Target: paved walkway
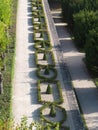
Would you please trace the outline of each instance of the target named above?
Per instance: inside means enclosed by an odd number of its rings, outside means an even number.
[[[52,43],[54,55],[55,55],[56,62],[57,66],[56,64],[59,73],[57,73],[61,76],[58,77],[62,84],[63,95],[65,94],[64,98],[66,98],[67,102],[68,103],[64,106],[67,112],[67,116],[69,125],[68,125],[70,128],[70,130],[84,130],[83,124],[81,120],[79,109],[77,105],[76,97],[75,96],[72,86],[70,76],[66,66],[66,64],[63,59],[63,55],[60,45],[56,30],[56,28],[55,28],[51,13],[49,7],[47,0],[42,0],[44,5],[44,7],[47,23],[48,29]],[[64,24],[65,26],[65,23]]]
[[[40,106],[37,101],[37,92],[36,88],[37,88],[36,82],[37,82],[36,78],[35,73],[36,66],[34,60],[34,52],[33,43],[34,45],[32,38],[33,40],[32,25],[32,13],[31,8],[32,4],[31,4],[30,0],[19,0],[18,3],[17,21],[16,40],[16,48],[15,67],[15,71],[13,83],[13,88],[12,107],[14,109],[12,109],[15,122],[18,123],[20,122],[21,117],[23,117],[23,115],[27,116],[28,120],[29,123],[34,120],[38,119],[38,109]]]
[[[55,53],[61,62],[62,64],[62,56],[63,56],[65,61],[63,66],[61,63],[60,67],[63,68],[59,71],[61,72],[63,76],[62,78],[65,82],[65,88],[67,92],[66,93],[69,98],[68,97],[69,109],[69,122],[73,124],[69,127],[71,127],[71,130],[82,130],[82,125],[81,120],[79,114],[77,103],[70,83],[70,77],[71,76],[67,75],[67,71],[64,67],[67,63],[72,79],[73,84],[76,90],[82,109],[83,110],[87,125],[89,128],[89,130],[98,130],[98,94],[97,90],[88,73],[82,59],[83,59],[84,55],[84,54],[78,52],[74,46],[66,27],[64,27],[68,24],[62,23],[61,16],[60,17],[61,12],[51,12],[53,17],[55,17],[53,21],[57,24],[54,24],[57,30],[59,39],[61,46],[59,44],[57,36],[55,38],[54,36],[55,46],[53,47],[57,48],[58,54],[57,52]],[[36,66],[34,60],[34,52],[32,36],[33,35],[32,24],[32,17],[31,4],[30,0],[19,0],[18,3],[17,23],[16,42],[16,48],[15,67],[15,71],[13,83],[13,94],[12,101],[13,115],[16,123],[20,122],[20,118],[24,115],[28,117],[28,122],[38,119],[38,109],[40,106],[37,101],[37,88],[36,83],[37,79],[35,75]],[[54,32],[52,26],[51,27],[52,32],[51,35],[58,35]],[[51,17],[50,13],[48,12],[47,16]],[[62,55],[60,55],[62,51],[63,49],[63,55]],[[45,4],[45,7],[47,7],[47,4]],[[46,8],[46,12],[47,10],[49,8]],[[60,56],[61,56],[61,60],[60,60]]]
[[[89,129],[90,130],[98,130],[98,91],[96,87],[88,73],[85,65],[83,61],[83,58],[86,56],[82,53],[78,52],[78,51],[75,47],[70,35],[67,29],[67,25],[66,23],[64,24],[61,17],[61,12],[55,9],[51,11],[51,13],[53,17],[55,26],[58,34],[59,42],[60,42],[63,53],[63,56],[66,63],[68,67],[72,80],[73,85],[76,91],[79,101],[81,105],[81,107],[83,111],[86,122]]]
[[[31,4],[30,0],[19,0],[18,3],[17,21],[16,40],[16,48],[15,67],[15,71],[13,83],[13,87],[12,106],[12,111],[15,123],[19,123],[21,118],[23,117],[23,115],[27,116],[28,120],[29,123],[33,121],[34,120],[38,120],[38,109],[41,105],[37,103],[37,84],[36,86],[37,79],[35,75],[36,66],[34,60],[34,51],[33,44],[34,46],[32,35],[33,35],[32,24],[32,13],[31,8],[32,4]],[[71,104],[69,105],[74,104],[70,107],[69,107],[65,91],[63,91],[63,96],[65,97],[63,105],[67,111],[68,115],[68,121],[66,125],[70,126],[71,130],[82,130],[81,128],[81,124],[79,114],[77,110],[75,109],[78,109],[76,100],[75,99],[72,103],[72,98],[70,99]],[[58,65],[58,60],[57,62],[57,66],[59,73],[58,77],[60,80],[60,78],[62,79]],[[70,97],[72,97],[71,95],[73,95],[73,98],[75,98],[73,91],[70,91],[69,96]],[[79,115],[76,121],[74,116],[74,119],[72,118],[73,114]],[[64,83],[61,79],[61,83],[64,90]],[[57,58],[56,54],[55,49],[53,50],[56,58]],[[77,129],[76,128],[76,126],[78,126]]]

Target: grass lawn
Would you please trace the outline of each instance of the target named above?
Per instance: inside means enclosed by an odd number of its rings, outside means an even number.
[[[2,71],[3,77],[3,94],[0,95],[0,123],[2,122],[6,122],[6,120],[10,119],[11,107],[11,98],[12,92],[11,94],[12,88],[12,81],[14,69],[13,70],[14,66],[13,68],[14,64],[14,60],[15,44],[15,40],[16,24],[16,20],[17,4],[17,0],[13,0],[13,13],[12,20],[12,24],[9,31],[10,31],[11,41],[10,45],[6,52],[5,65],[6,63],[6,69],[3,73]]]

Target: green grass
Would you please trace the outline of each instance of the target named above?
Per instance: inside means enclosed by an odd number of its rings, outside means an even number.
[[[6,69],[7,70],[3,71],[3,94],[0,95],[0,122],[5,122],[10,119],[11,115],[11,108],[12,110],[11,105],[12,89],[12,81],[14,73],[14,58],[15,44],[15,40],[16,24],[16,16],[17,4],[17,0],[14,0],[13,3],[13,13],[12,24],[9,31],[10,31],[11,41],[9,48],[6,53],[5,63],[6,65]]]
[[[94,80],[97,87],[98,87],[98,78],[95,78]]]
[[[10,50],[9,48],[9,53],[6,54],[6,71],[3,72],[3,89],[4,93],[1,95],[0,96],[0,119],[4,120],[8,120],[6,119],[10,118],[10,111],[11,97],[12,82],[12,73],[13,63],[14,49],[14,43],[13,45],[13,49],[12,46]]]

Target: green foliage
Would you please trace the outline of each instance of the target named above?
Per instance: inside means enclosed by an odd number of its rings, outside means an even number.
[[[47,130],[51,130],[49,124],[47,124],[46,129]]]
[[[46,94],[51,94],[52,93],[52,89],[50,85],[51,84],[48,84],[46,92]]]
[[[98,27],[98,0],[62,0],[62,12],[64,17],[72,28],[74,32],[75,40],[77,44],[80,48],[84,48],[85,46],[86,58],[86,62],[87,66],[91,71],[93,73],[97,75],[98,75],[98,62],[97,52],[98,52],[97,48],[98,39],[95,37],[98,37],[97,34],[98,33],[96,27]]]
[[[60,130],[60,127],[58,122],[55,128],[55,130]]]
[[[50,114],[48,114],[52,117],[55,117],[56,115],[56,111],[54,105],[51,105]]]
[[[54,109],[53,107],[54,111],[55,112],[56,112],[55,108],[58,108],[63,114],[62,119],[59,121],[58,122],[61,127],[64,122],[65,121],[66,121],[67,116],[66,112],[64,108],[56,104],[52,103],[49,103],[49,102],[45,104],[40,108],[40,117],[43,121],[44,123],[48,123],[54,127],[58,126],[57,125],[57,122],[51,120],[51,118],[47,118],[41,113],[43,112],[45,108],[49,108],[52,109],[51,106],[54,106]],[[51,109],[50,112],[52,111]],[[49,114],[50,116],[50,113]],[[56,115],[55,114],[55,116],[56,116]]]
[[[37,81],[38,91],[38,101],[41,102],[42,102],[41,97],[41,93],[40,84],[40,80]]]
[[[86,49],[86,62],[88,67],[94,74],[98,76],[98,54],[97,56],[98,52],[98,27],[97,27],[94,29],[90,30],[86,41],[87,43],[85,51]]]
[[[34,46],[37,51],[42,52],[46,51],[46,52],[51,50],[52,46],[51,47],[50,41],[45,41],[47,40],[43,41],[34,41],[36,42]]]
[[[5,51],[10,42],[9,29],[10,26],[12,22],[11,18],[12,16],[12,2],[13,4],[12,0],[0,0],[0,56],[4,53],[5,53]],[[0,58],[0,70],[2,66],[2,61],[1,56]]]
[[[68,20],[67,21],[70,25],[70,27],[73,23],[73,15],[81,11],[82,10],[86,10],[91,11],[91,10],[95,11],[98,10],[98,1],[96,0],[63,0],[61,1],[62,7],[62,12],[64,19]]]
[[[84,47],[84,46],[86,43],[86,39],[89,32],[89,30],[91,30],[97,26],[98,26],[98,10],[97,12],[89,11],[80,11],[80,12],[74,15],[74,32],[75,38],[77,42],[77,43],[80,47]]]
[[[8,27],[11,23],[12,11],[12,2],[13,4],[12,0],[0,0],[0,21],[2,21],[5,25],[6,26]]]
[[[55,80],[57,76],[57,71],[54,67],[48,66],[49,71],[52,71],[53,73],[53,75],[51,75],[48,77],[44,76],[46,75],[41,74],[40,70],[41,71],[43,69],[45,69],[46,71],[47,66],[43,66],[39,65],[38,69],[36,71],[37,76],[41,79],[47,80],[49,82]]]
[[[8,40],[6,32],[6,27],[4,23],[0,21],[0,54],[6,50],[6,48]]]
[[[50,83],[55,84],[57,88],[56,88],[58,92],[59,98],[53,102],[55,103],[53,104],[59,104],[63,103],[63,98],[61,86],[59,81],[57,80],[51,81],[53,80],[46,80],[42,79],[41,81],[41,79],[37,81],[38,91],[38,101],[42,103],[45,103],[50,101],[42,100],[41,97],[41,91],[40,86],[41,88],[40,83]],[[47,85],[50,86],[50,84]],[[48,87],[47,86],[47,88],[48,88]],[[46,91],[47,93],[47,90]],[[49,89],[49,91],[50,91],[50,90]],[[52,90],[51,89],[51,91],[52,91]]]
[[[57,81],[57,87],[59,91],[59,95],[58,104],[60,104],[64,102],[63,96],[62,93],[62,89],[59,81]]]
[[[45,69],[44,73],[45,75],[49,75],[50,71],[48,65]]]
[[[62,13],[64,17],[70,25],[73,24],[73,14],[79,12],[82,8],[83,10],[83,0],[63,0],[61,1],[62,5]]]
[[[11,96],[11,86],[12,88],[11,82],[12,78],[11,80],[12,74],[11,76],[13,66],[13,62],[14,50],[14,44],[13,46],[12,44],[13,48],[9,48],[9,53],[6,54],[6,58],[5,62],[6,66],[6,71],[3,72],[3,88],[4,92],[1,96],[0,94],[0,119],[3,120],[8,120],[6,119],[10,118],[10,110]]]
[[[37,51],[35,51],[35,62],[37,66],[38,64],[38,58]]]
[[[11,86],[12,76],[13,63],[14,51],[14,46],[15,38],[14,40],[15,36],[14,38],[15,32],[15,24],[14,17],[15,19],[15,15],[14,13],[13,16],[13,22],[11,18],[12,16],[13,10],[15,14],[16,11],[16,5],[17,1],[15,0],[11,1],[13,0],[0,0],[0,72],[1,70],[2,65],[1,61],[2,62],[4,63],[2,64],[6,66],[6,70],[4,71],[2,71],[3,77],[3,94],[0,95],[0,122],[2,122],[2,126],[4,124],[3,128],[6,130],[7,130],[7,126],[9,125],[9,121],[8,120],[10,117],[10,109],[11,105],[10,107],[11,101],[11,90],[12,84]],[[5,56],[2,61],[1,55],[4,54]],[[14,6],[15,6],[15,8],[11,8]],[[1,124],[0,127],[2,127]]]
[[[34,17],[38,17],[40,22],[41,23],[36,22],[35,23],[33,18],[34,32],[34,40],[35,44],[34,46],[36,50],[35,57],[35,61],[38,68],[36,72],[37,76],[40,80],[39,79],[37,83],[38,87],[38,101],[41,103],[43,103],[43,105],[40,109],[40,118],[44,125],[42,126],[44,127],[40,129],[43,130],[54,129],[56,130],[63,129],[62,124],[65,120],[66,118],[66,114],[64,114],[65,116],[65,118],[64,118],[58,123],[54,121],[50,121],[52,120],[50,119],[45,118],[42,112],[46,107],[50,107],[51,102],[47,101],[43,101],[41,98],[41,95],[40,82],[44,82],[48,83],[48,86],[46,92],[48,94],[52,93],[52,89],[49,83],[55,83],[58,91],[59,95],[60,98],[53,102],[51,103],[55,105],[57,104],[61,104],[63,102],[62,91],[61,86],[60,88],[60,83],[55,81],[55,80],[57,76],[57,70],[53,67],[55,67],[55,59],[53,53],[50,51],[52,47],[49,39],[50,39],[47,31],[47,27],[45,18],[44,13],[44,11],[42,5],[42,1],[40,0],[35,0],[31,2],[34,7],[37,7],[37,10],[31,10],[33,11],[32,13]],[[37,54],[39,53],[44,53],[43,60],[47,60],[46,54],[48,53],[51,56],[52,64],[48,64],[47,66],[43,64],[38,64],[38,58]],[[44,39],[36,39],[35,34],[37,32],[41,32],[41,37]],[[52,111],[51,112],[52,116],[54,116],[55,109],[54,108],[50,110]],[[60,108],[60,106],[55,106],[58,107],[63,111],[63,108]],[[51,75],[50,74],[49,76],[50,72],[52,72]],[[60,122],[60,126],[59,124]]]
[[[1,124],[0,122],[0,130],[32,130],[36,128],[36,130],[45,130],[45,126],[42,126],[44,125],[40,122],[35,121],[37,122],[32,122],[32,123],[28,125],[28,122],[27,117],[23,117],[21,120],[21,122],[19,124],[15,125],[13,120],[9,120],[4,123]],[[48,129],[48,124],[46,126]]]
[[[46,52],[45,54],[44,52],[43,60],[47,60]]]

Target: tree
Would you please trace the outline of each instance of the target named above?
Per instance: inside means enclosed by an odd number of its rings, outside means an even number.
[[[81,11],[85,10],[88,11],[97,11],[98,9],[98,0],[63,0],[61,1],[62,9],[62,13],[64,18],[69,24],[69,25],[73,27],[74,25],[73,15],[80,12]]]
[[[77,43],[80,47],[84,47],[86,43],[87,34],[89,33],[89,30],[91,30],[97,26],[98,26],[98,11],[94,12],[95,11],[89,11],[85,10],[84,12],[84,10],[82,11],[78,12],[80,13],[74,14],[73,19],[74,17],[74,33],[75,39],[77,42]]]
[[[86,54],[86,63],[88,67],[94,74],[98,76],[98,27],[97,27],[94,29],[90,30],[86,41],[87,43],[86,47],[85,48],[86,52],[85,50]]]
[[[63,0],[61,1],[62,9],[62,13],[65,20],[67,20],[67,21],[71,26],[73,23],[73,14],[77,13],[81,10],[83,9],[83,0]]]
[[[11,24],[11,20],[12,12],[12,2],[13,4],[12,0],[0,0],[0,21],[2,21],[8,28]]]
[[[0,0],[0,70],[2,67],[2,63],[3,65],[2,57],[1,59],[2,54],[4,54],[6,49],[10,42],[9,32],[9,28],[11,24],[12,19],[11,21],[12,14],[12,2],[13,4],[12,0]]]

